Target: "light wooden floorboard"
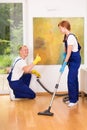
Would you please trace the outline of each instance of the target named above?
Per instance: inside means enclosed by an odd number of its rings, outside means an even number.
[[[36,99],[32,100],[26,99],[27,100],[11,101],[8,95],[7,96],[3,95],[5,96],[0,96],[0,130],[87,130],[87,99],[85,98],[79,98],[79,102],[77,106],[75,106],[72,108],[67,107],[67,105],[63,102],[63,98],[65,97],[55,97],[54,101],[53,102],[51,112],[55,113],[54,114],[54,116],[46,116],[38,115],[37,113],[45,110],[48,109],[49,104],[51,99],[51,96],[49,95],[41,96],[37,96]]]

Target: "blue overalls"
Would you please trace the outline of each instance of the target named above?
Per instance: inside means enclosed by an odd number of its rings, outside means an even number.
[[[13,67],[7,78],[9,83],[10,88],[13,89],[13,92],[15,96],[15,98],[28,98],[32,99],[36,97],[36,95],[31,89],[30,87],[29,89],[29,85],[31,80],[31,74],[23,74],[21,78],[20,79],[15,81],[11,81],[12,71],[14,67]]]
[[[69,67],[68,77],[67,81],[68,87],[69,101],[73,103],[77,102],[78,100],[79,89],[78,76],[78,70],[80,66],[81,62],[80,50],[81,48],[78,42],[78,39],[77,41],[78,47],[78,51],[76,52],[71,52],[71,55],[68,62],[68,69]],[[65,42],[65,47],[67,52],[67,40],[63,41]],[[70,34],[70,35],[74,35],[75,36],[74,34]],[[75,38],[77,39],[76,36]]]

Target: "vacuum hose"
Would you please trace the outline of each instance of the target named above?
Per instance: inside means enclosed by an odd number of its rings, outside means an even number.
[[[38,77],[37,76],[37,81],[45,91],[46,91],[50,94],[51,94],[52,96],[53,92],[49,91],[42,83]],[[65,96],[69,94],[67,94],[55,94],[55,96]]]
[[[38,77],[37,76],[37,81],[45,91],[52,95],[54,93],[52,92],[45,87],[42,83]],[[69,97],[67,93],[63,94],[55,94],[55,96],[65,96],[63,99],[63,101],[64,103],[69,100]],[[81,96],[81,92],[79,92],[79,98]]]

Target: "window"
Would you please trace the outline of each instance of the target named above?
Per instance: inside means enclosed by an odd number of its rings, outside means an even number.
[[[0,65],[0,74],[5,73],[9,72],[8,71],[8,67],[11,66],[12,61],[17,54],[18,46],[20,46],[23,42],[23,23],[22,12],[23,14],[22,7],[22,3],[0,3],[0,62],[1,60]]]
[[[17,2],[17,0],[13,3],[12,1],[7,3],[8,0],[6,0],[6,3],[4,0],[4,3],[0,3],[0,93],[7,93],[9,92],[8,85],[7,76],[9,69],[10,65],[11,67],[12,62],[17,55],[18,47],[23,44],[23,21],[24,23],[23,18],[23,2]]]

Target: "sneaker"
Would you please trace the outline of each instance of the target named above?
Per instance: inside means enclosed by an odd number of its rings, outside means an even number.
[[[78,104],[76,103],[78,102],[72,103],[71,101],[68,105],[68,107],[72,107]]]
[[[69,104],[71,102],[68,100],[64,102],[66,103],[64,104]]]
[[[12,100],[16,97],[15,96],[12,89],[10,87],[10,100]]]
[[[11,101],[20,100],[20,98],[15,98],[15,96],[12,89],[10,87],[10,99]]]
[[[11,101],[16,101],[21,100],[21,98],[11,98]]]

